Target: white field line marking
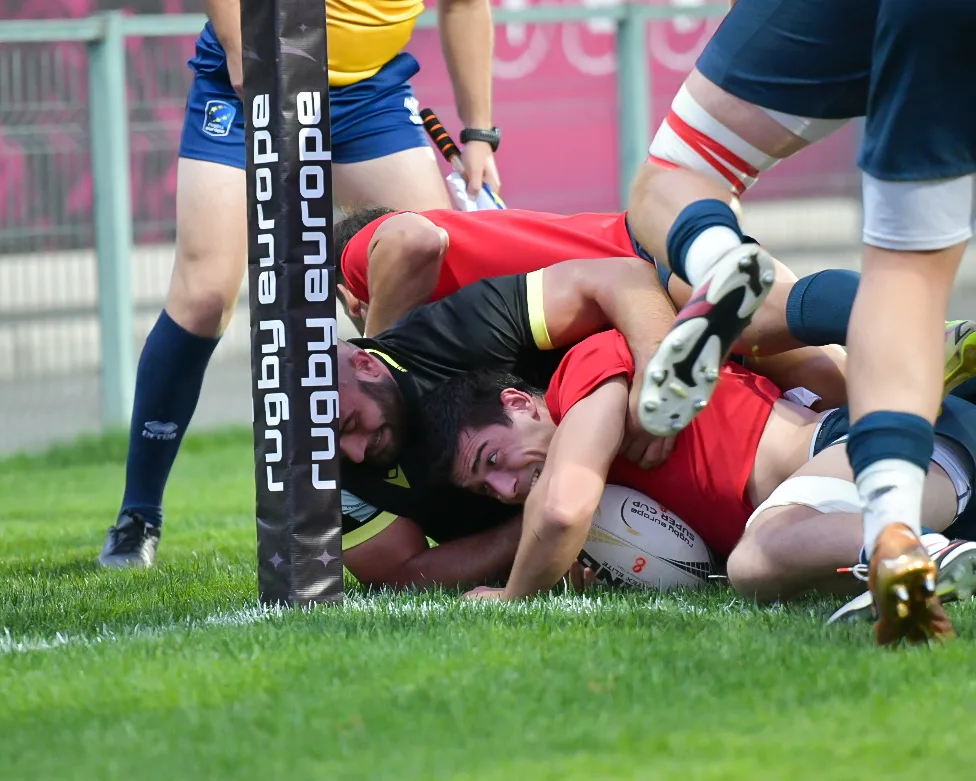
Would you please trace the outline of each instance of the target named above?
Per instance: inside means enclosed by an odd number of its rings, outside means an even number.
[[[370,597],[357,594],[347,594],[341,607],[326,607],[320,606],[291,608],[251,606],[198,619],[191,618],[157,626],[141,626],[112,630],[106,627],[94,634],[72,634],[58,631],[51,637],[14,637],[8,628],[0,629],[0,655],[52,650],[67,647],[88,647],[133,639],[156,637],[179,631],[232,626],[249,626],[296,612],[312,612],[337,609],[344,612],[381,617],[432,616],[450,613],[461,615],[489,611],[518,615],[545,615],[567,617],[598,614],[609,609],[635,613],[640,612],[681,613],[702,615],[713,611],[690,603],[680,596],[649,596],[646,602],[628,602],[610,601],[601,596],[550,595],[528,602],[524,601],[505,603],[477,600],[432,599],[421,595],[404,598],[381,594]],[[728,613],[755,612],[755,607],[748,607],[738,600],[734,599],[718,610]]]
[[[154,627],[137,625],[131,628],[126,628],[115,631],[103,626],[101,631],[92,635],[74,635],[59,631],[51,638],[26,637],[18,639],[14,637],[5,626],[0,633],[0,655],[50,650],[69,646],[84,647],[132,639],[163,635],[176,631],[215,626],[244,626],[258,623],[281,613],[281,609],[273,608],[250,607],[239,610],[217,614],[200,619],[188,619]]]

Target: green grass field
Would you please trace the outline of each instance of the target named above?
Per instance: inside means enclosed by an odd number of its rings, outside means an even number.
[[[144,572],[100,572],[94,561],[121,494],[125,440],[111,437],[0,464],[0,780],[18,779],[329,779],[475,779],[536,780],[675,779],[818,781],[825,779],[972,779],[976,774],[974,640],[976,615],[973,605],[951,607],[963,639],[944,648],[879,651],[869,643],[869,626],[822,627],[832,603],[810,602],[784,609],[756,609],[722,589],[663,596],[603,592],[583,597],[558,595],[519,606],[460,602],[455,594],[366,595],[352,585],[344,607],[279,613],[259,610],[256,599],[251,450],[247,431],[189,437],[167,493],[167,519],[157,568]]]

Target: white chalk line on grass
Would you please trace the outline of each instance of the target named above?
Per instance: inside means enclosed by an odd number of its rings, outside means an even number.
[[[16,639],[5,626],[0,634],[0,655],[52,650],[67,647],[87,647],[139,638],[145,638],[168,634],[176,631],[225,626],[245,626],[261,622],[284,612],[278,608],[251,607],[224,613],[216,614],[200,619],[187,619],[157,626],[145,626],[137,625],[131,628],[112,630],[105,627],[97,633],[89,635],[57,632],[50,638],[25,637]]]
[[[501,603],[478,600],[437,600],[419,597],[401,601],[385,596],[371,597],[354,594],[346,596],[342,605],[327,608],[344,612],[395,618],[403,616],[435,616],[447,613],[468,614],[492,610],[518,615],[552,615],[567,617],[597,614],[611,608],[620,608],[621,602],[611,602],[599,596],[550,595],[530,602],[525,601]],[[113,630],[106,627],[94,634],[73,634],[58,631],[51,637],[15,637],[6,626],[0,632],[0,655],[28,653],[70,647],[90,647],[124,641],[162,636],[176,632],[220,627],[249,626],[296,612],[313,612],[324,608],[320,606],[288,608],[254,605],[201,618],[191,618],[156,626],[142,626]],[[640,611],[703,614],[715,611],[688,603],[680,597],[651,597],[645,604],[627,606],[627,611]],[[736,599],[721,608],[723,612],[744,612],[744,606]]]

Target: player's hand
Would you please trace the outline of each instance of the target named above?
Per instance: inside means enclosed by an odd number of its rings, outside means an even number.
[[[484,600],[501,600],[504,590],[501,588],[493,588],[485,586],[480,586],[467,592],[462,596],[466,599],[473,600],[479,599]]]
[[[622,450],[627,459],[637,464],[641,469],[649,469],[659,466],[665,462],[673,450],[676,441],[675,437],[658,437],[648,433],[641,428],[631,436],[625,436]]]
[[[638,415],[640,388],[640,382],[635,380],[630,391],[629,402],[629,412],[621,450],[627,459],[637,464],[643,469],[648,469],[661,465],[670,456],[675,444],[675,437],[659,437],[649,433],[641,426]]]
[[[596,576],[594,570],[589,567],[584,568],[577,560],[571,567],[567,575],[570,585],[576,593],[583,593],[593,587],[596,582]]]
[[[496,194],[500,193],[500,182],[491,147],[488,143],[480,141],[471,141],[464,145],[462,152],[462,161],[467,181],[467,193],[473,199],[477,197],[482,188],[482,183],[487,183]]]
[[[239,51],[235,53],[227,53],[226,62],[230,83],[240,100],[244,101],[243,82],[243,72],[242,55]]]

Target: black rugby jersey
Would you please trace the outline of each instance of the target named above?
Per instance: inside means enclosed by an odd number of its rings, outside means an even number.
[[[449,296],[411,311],[388,330],[373,339],[354,339],[350,342],[373,353],[388,366],[403,395],[407,414],[407,431],[397,467],[388,470],[342,461],[343,547],[350,548],[381,532],[400,515],[416,521],[430,538],[439,543],[485,530],[509,519],[518,511],[493,500],[451,487],[428,484],[420,408],[420,398],[446,379],[473,369],[488,368],[509,372],[545,389],[566,349],[549,350],[542,309],[541,271],[482,280]]]

